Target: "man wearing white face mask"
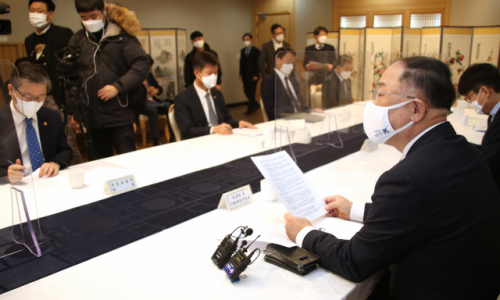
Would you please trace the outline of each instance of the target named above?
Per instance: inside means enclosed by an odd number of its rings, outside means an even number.
[[[195,78],[193,72],[193,62],[195,54],[202,51],[210,52],[211,53],[218,57],[217,53],[211,49],[209,45],[205,42],[203,34],[199,31],[195,31],[191,33],[190,38],[193,45],[192,51],[186,55],[185,59],[184,70],[184,85],[186,88],[193,84]],[[215,87],[219,90],[221,90],[221,86],[222,70],[219,62],[218,68],[217,79],[217,83]]]
[[[263,79],[267,76],[272,73],[275,67],[275,56],[277,49],[284,47],[286,48],[290,48],[290,44],[284,41],[284,30],[282,26],[278,24],[274,24],[271,26],[272,40],[263,44],[261,50],[258,62],[259,68]]]
[[[322,104],[324,108],[330,108],[350,104],[353,102],[350,77],[353,67],[353,59],[351,55],[344,54],[339,57],[339,62],[333,73],[327,76],[322,86]]]
[[[104,4],[103,0],[75,0],[75,6],[84,28],[76,32],[69,44],[74,49],[81,49],[81,54],[77,61],[83,66],[83,107],[89,133],[94,145],[95,154],[97,159],[113,156],[115,150],[118,155],[136,150],[135,137],[133,125],[135,121],[134,108],[140,108],[146,102],[146,91],[143,83],[149,74],[150,62],[135,34],[142,29],[140,23],[133,12],[120,5],[108,3]]]
[[[256,127],[247,122],[234,120],[229,113],[222,94],[219,90],[215,88],[217,80],[218,60],[216,56],[209,52],[202,51],[195,54],[193,64],[195,80],[193,85],[182,91],[175,97],[174,104],[174,111],[175,119],[181,132],[182,140],[217,133],[223,135],[232,134],[232,128],[250,128],[255,129]]]
[[[476,113],[489,115],[487,126],[487,130],[483,137],[481,144],[479,148],[482,153],[488,162],[490,169],[495,180],[497,187],[500,192],[500,117],[496,116],[500,108],[500,72],[498,68],[488,63],[476,64],[469,67],[462,75],[458,84],[458,92],[465,97],[465,100],[469,102]]]
[[[315,41],[316,40],[315,44],[305,47],[304,67],[308,72],[314,69],[319,70],[328,71],[328,72],[332,71],[336,63],[335,46],[325,43],[327,39],[328,30],[323,26],[318,26],[313,32]]]
[[[30,62],[41,65],[49,74],[52,85],[52,89],[45,102],[44,106],[60,111],[63,118],[66,111],[67,105],[64,90],[64,84],[60,81],[57,69],[57,64],[56,53],[67,46],[73,34],[71,29],[55,25],[52,21],[56,7],[52,0],[29,0],[29,20],[31,24],[35,29],[34,32],[25,38],[25,49]],[[72,148],[73,156],[72,164],[78,164],[82,162],[81,154],[80,154],[75,133],[71,127],[70,120],[66,116],[67,122],[66,130],[68,134],[68,142]]]
[[[403,154],[400,162],[379,177],[370,203],[354,203],[340,196],[325,197],[327,216],[363,222],[365,226],[349,240],[342,240],[331,234],[315,230],[308,220],[285,214],[287,236],[300,246],[320,256],[320,265],[329,270],[351,281],[360,282],[380,271],[386,270],[388,275],[382,279],[374,290],[371,299],[496,299],[500,292],[500,239],[496,238],[500,235],[500,197],[484,158],[463,136],[458,136],[446,118],[455,99],[450,70],[443,62],[426,56],[402,59],[388,68],[378,83],[373,102],[367,105],[363,122],[366,133],[372,141],[393,146]]]
[[[43,106],[44,100],[51,87],[51,83],[47,73],[41,66],[27,62],[19,65],[18,70],[13,72],[8,86],[9,94],[12,98],[10,105],[0,108],[0,141],[1,145],[0,158],[0,177],[11,183],[16,183],[24,177],[39,169],[38,177],[52,177],[57,175],[60,169],[67,167],[71,161],[71,148],[68,146],[63,124],[59,112]]]

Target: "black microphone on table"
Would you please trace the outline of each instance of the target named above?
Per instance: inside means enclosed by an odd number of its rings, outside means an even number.
[[[257,259],[261,252],[261,250],[257,248],[255,249],[248,255],[246,253],[248,249],[260,236],[260,235],[247,246],[247,241],[242,241],[241,245],[233,256],[229,260],[224,266],[224,270],[227,276],[232,283],[240,281],[240,276],[243,271],[247,268],[247,266],[251,264]],[[259,253],[258,256],[252,261],[253,256],[258,249]]]
[[[220,269],[228,263],[231,257],[235,252],[240,238],[243,234],[243,238],[249,236],[253,233],[253,230],[247,226],[238,226],[233,232],[229,234],[225,237],[217,248],[212,257],[212,259],[219,269]],[[240,234],[233,241],[233,233],[241,227]]]

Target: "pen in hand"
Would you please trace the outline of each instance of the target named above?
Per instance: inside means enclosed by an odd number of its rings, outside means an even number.
[[[8,161],[11,165],[15,165],[16,164],[11,161],[9,159]],[[23,170],[22,171],[23,173],[27,173]]]

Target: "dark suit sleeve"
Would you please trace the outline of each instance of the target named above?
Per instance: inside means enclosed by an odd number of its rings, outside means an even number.
[[[500,117],[499,115],[493,119],[493,123],[489,125],[488,131],[483,139],[483,143],[479,149],[487,161],[498,188],[500,191],[500,120],[495,119]]]
[[[210,133],[210,127],[196,127],[194,124],[194,119],[193,112],[189,104],[185,93],[183,96],[179,96],[180,94],[175,97],[174,104],[174,116],[177,123],[179,127],[183,139],[187,139],[200,136],[209,135]]]
[[[64,126],[59,113],[56,110],[54,114],[50,110],[50,123],[55,125],[53,129],[54,137],[53,142],[56,145],[50,145],[47,147],[51,149],[55,148],[54,154],[48,153],[46,158],[48,162],[56,162],[60,164],[60,168],[61,170],[68,167],[70,165],[72,158],[72,151],[70,147],[67,142],[67,135],[66,137]],[[46,139],[40,136],[41,140],[45,140]]]
[[[253,68],[254,72],[253,71],[253,76],[256,77],[260,78],[260,74],[258,66],[258,60],[260,56],[261,52],[258,48],[254,47],[253,48],[256,53],[255,56],[256,59],[254,60],[255,64],[255,67]]]
[[[240,52],[239,69],[239,75],[242,76],[243,76],[243,71],[244,67],[243,60],[245,54],[244,53],[244,47]]]
[[[268,54],[267,44],[263,44],[262,49],[259,56],[258,60],[258,64],[260,72],[262,76],[262,78],[264,78],[268,75],[266,71],[266,66],[265,64],[267,60],[267,52]]]
[[[360,282],[379,271],[400,260],[408,254],[421,246],[425,242],[426,228],[426,221],[425,208],[421,201],[420,187],[418,183],[414,182],[405,174],[390,171],[383,174],[378,181],[372,198],[373,204],[369,207],[363,228],[350,240],[341,240],[330,234],[314,230],[307,234],[303,243],[303,248],[320,256],[320,265],[325,268],[351,281]]]
[[[261,85],[261,95],[264,106],[266,113],[267,114],[270,121],[275,119],[275,87],[274,82],[275,78],[272,77],[274,76],[269,75],[263,79]]]

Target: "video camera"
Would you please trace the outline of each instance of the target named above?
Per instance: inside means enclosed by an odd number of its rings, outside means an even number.
[[[57,69],[58,71],[65,79],[67,87],[81,87],[82,85],[83,79],[81,75],[83,72],[83,66],[77,61],[81,54],[81,48],[75,48],[71,46],[68,46],[56,52],[56,56],[58,60]],[[64,55],[61,58],[61,53]]]
[[[12,33],[12,29],[11,22],[10,20],[0,20],[0,35],[9,35]],[[5,14],[10,13],[10,6],[7,4],[3,2],[0,2],[0,14]]]

